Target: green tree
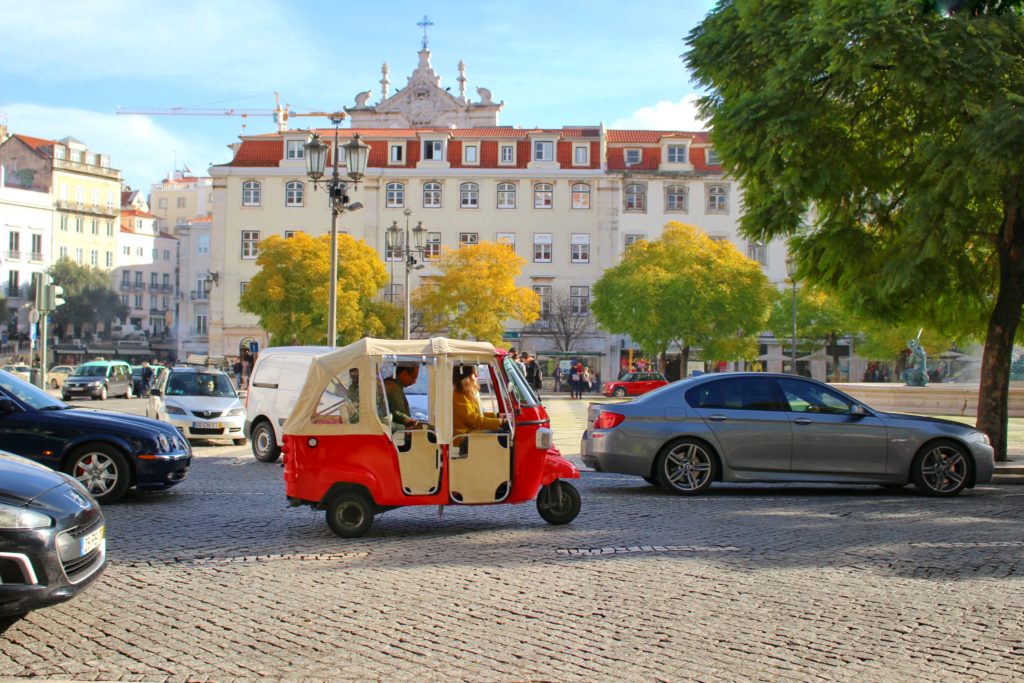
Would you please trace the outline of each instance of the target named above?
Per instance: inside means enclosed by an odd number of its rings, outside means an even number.
[[[100,322],[108,331],[114,319],[126,319],[130,310],[113,290],[109,272],[101,269],[79,264],[66,257],[53,264],[47,272],[53,279],[54,284],[62,287],[64,291],[65,304],[57,308],[51,315],[57,330],[63,335],[71,334],[79,338],[86,326],[95,330]]]
[[[330,288],[330,235],[315,237],[298,231],[291,239],[273,235],[261,243],[257,264],[261,269],[253,278],[240,300],[240,309],[258,315],[261,327],[269,333],[272,345],[297,344],[321,344],[326,341]],[[377,252],[363,242],[344,234],[338,234],[337,344],[345,345],[365,336],[393,337],[400,334],[400,313],[396,318],[393,307],[377,301],[378,292],[388,281],[388,274]]]
[[[506,246],[491,242],[482,242],[476,245],[444,252],[437,264],[442,274],[426,286],[422,286],[413,293],[413,304],[421,311],[423,327],[432,332],[446,331],[451,336],[457,338],[468,337],[497,344],[501,341],[505,320],[514,319],[527,325],[539,318],[540,302],[536,294],[528,288],[515,285],[515,280],[526,261]]]
[[[865,2],[854,0],[723,0],[688,37],[687,63],[709,92],[700,105],[713,130],[712,139],[726,168],[744,188],[743,234],[760,240],[790,235],[800,277],[836,291],[858,314],[881,320],[916,320],[920,326],[955,336],[976,333],[988,325],[976,424],[989,435],[999,460],[1005,460],[1009,369],[1014,338],[1018,335],[1024,297],[1024,31],[1020,2]]]
[[[855,318],[843,307],[837,298],[820,289],[806,286],[797,288],[796,300],[797,343],[804,342],[804,350],[812,353],[823,345],[832,359],[833,381],[840,381],[839,360],[839,340],[857,330]],[[791,340],[793,331],[793,311],[792,290],[776,291],[773,299],[768,328],[778,340]]]
[[[696,227],[670,222],[659,240],[638,242],[630,247],[619,264],[605,272],[595,284],[591,311],[600,325],[611,333],[627,333],[650,354],[660,358],[664,368],[664,353],[674,345],[682,352],[682,368],[686,368],[691,348],[700,348],[704,359],[735,359],[756,355],[756,338],[766,325],[773,288],[757,264],[740,254],[730,242],[712,240]]]

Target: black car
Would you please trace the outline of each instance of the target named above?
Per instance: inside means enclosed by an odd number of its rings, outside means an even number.
[[[27,612],[70,599],[99,577],[106,565],[105,520],[99,506],[78,481],[65,474],[57,472],[23,458],[0,451],[0,632]]]
[[[149,418],[114,412],[73,408],[34,386],[6,372],[0,371],[0,448],[72,475],[102,504],[117,501],[132,487],[141,490],[157,490],[176,485],[186,478],[192,458],[190,445],[173,426]]]

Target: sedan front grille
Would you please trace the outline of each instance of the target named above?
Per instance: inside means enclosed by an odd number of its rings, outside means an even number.
[[[206,419],[210,419],[220,417],[223,411],[214,411],[192,410],[193,415]]]

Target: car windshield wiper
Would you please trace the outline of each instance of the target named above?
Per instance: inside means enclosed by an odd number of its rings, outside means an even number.
[[[60,404],[56,405],[51,405],[40,408],[39,410],[43,411],[48,410],[62,410],[69,409],[72,407],[65,404]]]

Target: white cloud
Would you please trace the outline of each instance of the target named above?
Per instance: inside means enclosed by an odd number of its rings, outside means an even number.
[[[700,95],[692,94],[686,96],[677,102],[665,101],[659,102],[652,107],[643,107],[633,112],[629,117],[617,120],[607,126],[611,129],[679,130],[688,131],[706,130],[707,126],[698,116],[697,101]]]
[[[110,155],[112,167],[121,170],[125,182],[135,189],[148,191],[150,184],[159,181],[172,171],[176,159],[179,167],[187,162],[195,174],[205,174],[207,163],[211,160],[223,162],[229,160],[230,154],[223,143],[207,143],[193,134],[187,136],[179,135],[158,126],[147,116],[121,116],[71,108],[54,108],[15,103],[6,106],[10,132],[41,138],[58,140],[70,136],[84,143],[91,152]]]

